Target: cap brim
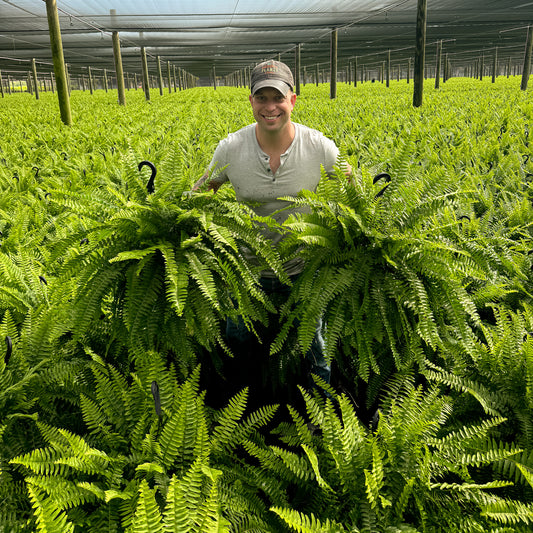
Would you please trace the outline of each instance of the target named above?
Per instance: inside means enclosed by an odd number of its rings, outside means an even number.
[[[268,87],[276,89],[285,97],[291,88],[288,84],[280,80],[272,79],[267,79],[258,82],[253,86],[252,91],[253,96],[258,90],[263,88]]]

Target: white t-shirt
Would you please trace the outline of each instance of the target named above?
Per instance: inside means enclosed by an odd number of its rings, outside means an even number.
[[[229,180],[235,191],[237,200],[257,204],[251,206],[258,216],[271,216],[280,223],[286,220],[296,209],[290,209],[275,213],[289,203],[277,199],[286,196],[297,196],[302,189],[314,191],[320,181],[322,166],[326,172],[330,173],[338,162],[339,150],[333,141],[327,138],[320,132],[298,123],[293,123],[295,130],[295,137],[288,150],[280,156],[280,165],[274,175],[270,167],[269,156],[260,148],[255,131],[256,123],[252,124],[230,134],[218,144],[209,167],[209,175],[216,175],[211,181],[222,183]],[[288,275],[298,274],[303,266],[301,262],[296,260],[285,265]],[[283,236],[277,233],[265,231],[265,235],[275,243],[279,242]],[[261,274],[267,277],[273,277],[274,273],[266,271]],[[242,251],[250,258],[254,258],[247,249]]]

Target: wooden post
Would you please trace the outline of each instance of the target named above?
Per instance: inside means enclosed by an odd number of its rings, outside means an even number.
[[[353,63],[354,71],[354,87],[357,87],[357,83],[358,67],[358,59],[356,56]]]
[[[115,61],[116,77],[117,81],[118,99],[120,105],[125,105],[125,94],[124,79],[122,62],[121,55],[120,42],[119,38],[118,31],[113,31],[112,33],[113,49]]]
[[[319,82],[319,65],[317,62],[316,66],[316,70],[315,74],[316,80],[316,85],[318,88]]]
[[[335,99],[337,95],[337,57],[338,35],[338,30],[334,28],[331,32],[330,60],[330,99]]]
[[[408,60],[407,73],[407,84],[411,83],[410,82],[410,78],[411,64],[411,59],[409,56]]]
[[[61,117],[62,121],[65,125],[72,125],[72,118],[70,104],[68,79],[64,60],[63,51],[56,0],[46,0],[46,7],[54,69]]]
[[[422,105],[423,97],[424,70],[425,56],[426,24],[427,12],[427,0],[418,0],[417,9],[417,21],[416,32],[415,55],[414,80],[413,107],[419,107]]]
[[[528,28],[528,33],[522,74],[521,86],[521,90],[525,91],[527,89],[530,72],[531,57],[532,53],[533,43],[533,31],[530,25]]]
[[[216,80],[216,70],[215,65],[213,65],[212,71],[213,83],[213,87],[215,91],[217,87]]]
[[[297,43],[295,51],[295,90],[297,95],[300,95],[300,88],[301,84],[300,75],[300,67],[301,49],[301,45]]]
[[[150,99],[150,91],[148,71],[146,54],[145,47],[141,47],[142,74],[144,93],[145,91],[145,98],[148,102]]]
[[[497,70],[498,52],[498,48],[496,47],[494,51],[493,63],[492,74],[492,83],[495,83],[497,75]]]
[[[387,52],[386,67],[386,87],[390,87],[390,81],[391,73],[390,71],[391,69],[390,50],[390,48]]]
[[[108,91],[108,84],[107,71],[108,70],[104,69],[103,79],[104,83],[104,88],[107,93]]]
[[[442,44],[442,40],[437,41],[436,63],[435,82],[435,89],[439,89],[440,87],[440,80],[441,60]]]
[[[163,84],[162,73],[160,56],[156,56],[158,80],[159,91],[161,96],[163,95]]]
[[[88,68],[89,84],[90,94],[92,95],[94,91],[94,83],[93,81],[92,70],[90,66]]]
[[[3,82],[1,72],[0,70],[0,92],[3,99],[5,97],[4,93]]]
[[[32,80],[36,98],[38,101],[39,97],[39,89],[37,75],[35,59],[33,57],[31,62],[32,74]]]
[[[168,89],[169,95],[172,91],[171,78],[171,68],[170,61],[167,61],[167,75],[168,85]]]

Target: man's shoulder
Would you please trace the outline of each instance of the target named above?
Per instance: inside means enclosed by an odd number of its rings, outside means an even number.
[[[299,134],[302,138],[307,139],[314,140],[320,142],[334,142],[327,137],[324,133],[320,131],[305,125],[298,122],[293,122],[293,123]]]
[[[225,138],[219,142],[225,144],[241,143],[247,141],[249,141],[252,137],[254,125],[253,123],[233,132],[229,133]]]
[[[334,141],[329,138],[322,132],[318,130],[302,124],[292,122],[297,130],[299,138],[306,143],[310,143],[308,142],[324,145],[335,145]]]

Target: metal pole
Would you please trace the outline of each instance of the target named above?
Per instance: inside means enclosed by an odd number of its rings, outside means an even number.
[[[418,0],[417,11],[417,18],[415,52],[414,81],[413,106],[418,107],[422,106],[423,96],[424,68],[425,56],[426,25],[427,11],[427,0]]]
[[[68,82],[64,60],[60,29],[56,0],[46,0],[46,7],[51,46],[59,105],[62,122],[66,125],[72,125],[72,118],[70,104]]]
[[[121,56],[120,43],[118,31],[113,31],[112,35],[113,47],[115,62],[118,95],[119,105],[125,105],[125,91],[123,69]]]
[[[521,86],[521,90],[525,91],[527,89],[530,72],[530,67],[532,51],[533,43],[533,31],[531,31],[531,25],[528,28],[528,34],[522,74]]]
[[[330,60],[330,99],[335,99],[337,95],[337,57],[338,35],[338,30],[334,28],[331,32]]]

